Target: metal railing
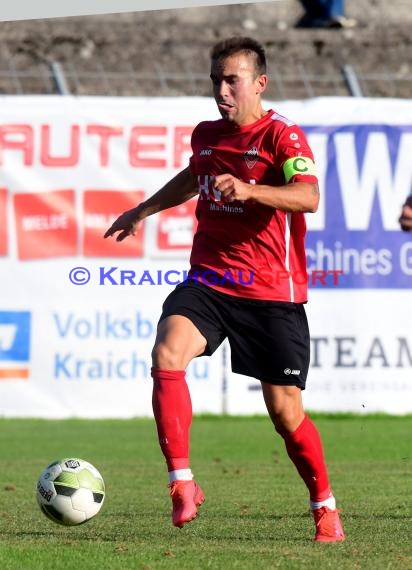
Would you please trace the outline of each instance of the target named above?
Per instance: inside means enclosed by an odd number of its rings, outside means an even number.
[[[62,64],[58,62],[42,63],[27,69],[16,69],[10,60],[7,69],[0,69],[0,94],[7,95],[47,94],[74,95],[172,96],[211,96],[210,79],[208,74],[195,72],[188,68],[181,72],[174,72],[161,68],[158,64],[150,71],[137,71],[131,67],[121,71],[105,69],[101,63],[93,69],[81,69],[70,63]],[[279,71],[275,66],[269,69],[270,82],[265,98],[277,100],[310,98],[320,96],[373,96],[408,98],[412,90],[412,74],[388,71],[384,73],[363,73],[353,66],[346,64],[340,68],[315,73],[300,65],[286,73]]]

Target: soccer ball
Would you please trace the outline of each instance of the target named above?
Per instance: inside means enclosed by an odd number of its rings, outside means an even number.
[[[76,458],[67,458],[53,462],[47,466],[40,476],[37,485],[36,497],[42,512],[50,519],[57,523],[68,526],[79,525],[93,518],[100,510],[103,504],[105,496],[105,486],[102,476],[94,466],[86,461]]]

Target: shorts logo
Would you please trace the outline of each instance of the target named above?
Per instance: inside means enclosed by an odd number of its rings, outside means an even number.
[[[254,146],[243,154],[244,158],[248,168],[251,169],[254,167],[257,162],[258,157],[259,155],[258,150],[256,146]]]
[[[300,370],[296,369],[293,369],[287,368],[285,369],[284,370],[284,374],[287,375],[298,375],[300,374]]]
[[[0,380],[7,380],[26,379],[29,377],[30,341],[31,312],[26,311],[0,311]]]

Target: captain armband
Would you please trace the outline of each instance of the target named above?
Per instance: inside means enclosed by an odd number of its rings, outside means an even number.
[[[317,176],[315,165],[312,159],[306,157],[301,156],[297,157],[293,157],[287,160],[283,165],[283,170],[286,182],[287,184],[293,176],[298,175],[310,175]]]

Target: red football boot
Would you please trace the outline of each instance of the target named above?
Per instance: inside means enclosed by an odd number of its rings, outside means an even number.
[[[321,507],[322,508],[312,510],[316,527],[316,531],[314,540],[320,542],[336,542],[345,540],[345,536],[343,530],[340,520],[338,510],[332,510],[325,506]]]
[[[204,499],[204,495],[202,490],[198,484],[194,481],[180,480],[176,480],[170,484],[170,495],[172,499],[172,522],[174,526],[181,528],[183,527],[185,523],[189,522],[197,516],[197,507],[203,503]]]

